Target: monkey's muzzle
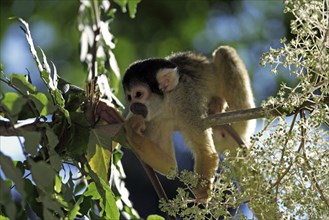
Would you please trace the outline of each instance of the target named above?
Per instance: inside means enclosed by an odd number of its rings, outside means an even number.
[[[147,114],[148,113],[147,108],[144,104],[140,103],[133,103],[132,105],[131,103],[130,110],[130,111],[134,113],[134,114],[141,115],[145,118],[146,118]]]

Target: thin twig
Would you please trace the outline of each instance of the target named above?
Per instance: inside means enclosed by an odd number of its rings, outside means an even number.
[[[295,114],[292,121],[289,129],[288,134],[286,137],[286,138],[285,142],[283,146],[280,160],[279,164],[284,164],[284,157],[286,150],[289,139],[296,121],[297,117],[298,114]],[[281,174],[281,170],[279,167],[277,183],[273,185],[276,185],[276,194],[278,194],[279,189],[279,185],[284,176],[289,172],[293,164],[292,160],[287,168],[285,168],[283,174]]]
[[[314,172],[306,172],[307,175],[311,177],[312,178],[310,178],[313,183],[318,191],[322,200],[323,200],[328,208],[329,208],[329,198],[326,197],[323,191],[323,190],[319,184],[315,175]],[[302,125],[301,128],[301,143],[303,158],[305,160],[307,168],[309,171],[314,170],[311,166],[311,165],[306,154],[305,145],[306,128]],[[301,114],[301,118],[306,119],[305,114],[302,110]]]
[[[162,185],[155,172],[153,168],[152,168],[137,157],[142,165],[146,173],[152,184],[152,185],[156,192],[160,200],[161,199],[165,199],[166,203],[167,202],[169,201],[164,189],[163,189]],[[168,215],[168,218],[171,220],[176,220],[176,218],[172,216]]]

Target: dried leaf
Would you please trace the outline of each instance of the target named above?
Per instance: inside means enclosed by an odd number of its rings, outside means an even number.
[[[57,69],[54,63],[51,61],[53,68],[53,84],[56,89],[58,85],[58,78]]]
[[[118,111],[116,111],[112,106],[111,108],[111,103],[108,103],[108,101],[101,99],[98,104],[96,108],[96,114],[101,117],[101,119],[105,120],[108,124],[114,124],[121,123],[125,120],[123,118]]]
[[[30,47],[30,50],[36,63],[39,70],[41,73],[44,70],[38,57],[37,51],[36,50],[34,46],[33,40],[29,29],[29,25],[26,21],[21,18],[17,18],[24,26],[25,27],[20,26],[20,27],[24,32],[28,43]]]
[[[112,49],[116,48],[115,47],[115,44],[113,42],[114,37],[113,36],[110,32],[109,29],[109,21],[103,22],[105,21],[101,21],[100,24],[100,30],[106,45]]]
[[[119,79],[121,78],[120,71],[120,69],[118,65],[117,61],[113,52],[109,50],[109,61],[111,68],[113,71],[116,77]]]

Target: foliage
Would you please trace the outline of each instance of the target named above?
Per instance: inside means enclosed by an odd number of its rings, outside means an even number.
[[[121,126],[108,124],[108,117],[102,117],[103,110],[108,110],[120,120],[120,116],[114,109],[114,104],[120,107],[120,103],[116,98],[108,86],[106,75],[109,67],[116,77],[121,77],[112,50],[115,46],[112,35],[108,28],[109,24],[114,17],[115,10],[110,8],[110,1],[81,1],[79,12],[79,23],[78,27],[81,32],[81,61],[85,63],[89,72],[85,91],[65,81],[58,76],[56,67],[53,63],[49,63],[45,54],[41,48],[36,49],[30,32],[29,24],[19,17],[21,28],[24,32],[32,55],[38,68],[40,76],[47,88],[48,92],[41,92],[35,86],[31,84],[30,75],[12,74],[7,78],[1,66],[1,81],[15,90],[2,94],[0,106],[1,115],[8,119],[15,135],[21,135],[25,138],[21,143],[21,147],[25,156],[24,162],[14,161],[0,151],[0,161],[2,173],[0,177],[0,218],[26,219],[32,215],[44,219],[74,219],[80,216],[87,216],[91,219],[120,219],[120,214],[126,218],[140,218],[128,198],[129,194],[123,182],[124,174],[120,160],[122,156],[117,143],[112,138],[118,131]],[[117,2],[123,9],[128,6],[131,18],[135,14],[138,1],[118,1]],[[20,120],[33,118],[33,123],[28,122],[24,124]],[[18,193],[18,201],[14,198],[13,189]],[[24,212],[30,208],[34,213]],[[30,125],[34,129],[27,129]]]
[[[262,144],[255,143],[255,148],[264,146],[268,149],[268,153],[255,151],[256,155],[261,157],[260,163],[271,168],[271,172],[266,172],[269,183],[269,188],[274,190],[275,198],[279,205],[282,214],[286,217],[299,218],[324,219],[329,217],[329,176],[328,138],[329,112],[328,103],[323,103],[329,94],[329,55],[328,51],[329,45],[329,16],[328,11],[329,1],[286,1],[285,12],[293,14],[294,18],[291,22],[291,33],[295,35],[294,39],[287,43],[282,39],[283,47],[278,49],[271,49],[262,59],[272,65],[272,72],[277,73],[279,64],[289,69],[291,74],[298,78],[298,84],[292,88],[282,84],[277,97],[269,99],[266,104],[274,103],[281,107],[290,111],[298,109],[294,115],[292,121],[287,120],[284,115],[270,122],[276,124],[266,131],[269,135],[264,135],[260,139]],[[305,100],[315,104],[310,108],[300,107]]]
[[[279,110],[293,114],[292,118],[282,115],[278,117],[269,116],[263,130],[252,138],[251,148],[246,152],[239,152],[237,158],[230,158],[230,152],[224,152],[225,157],[220,166],[221,171],[215,182],[214,192],[214,198],[206,207],[200,207],[184,189],[178,189],[176,198],[169,202],[161,201],[161,208],[171,215],[177,214],[184,219],[208,219],[217,218],[219,212],[222,216],[243,218],[243,216],[228,212],[227,207],[236,207],[247,202],[258,218],[265,219],[277,219],[281,218],[294,219],[327,219],[329,215],[329,156],[329,135],[328,130],[329,120],[328,95],[329,73],[329,57],[328,50],[329,46],[328,1],[301,1],[285,0],[285,13],[291,13],[294,17],[291,22],[291,32],[295,37],[287,44],[285,39],[282,40],[283,46],[278,49],[272,49],[264,55],[261,61],[264,66],[268,62],[272,67],[272,72],[277,73],[281,67],[288,68],[291,74],[298,79],[298,84],[292,88],[282,84],[279,92],[276,97],[271,97],[263,104],[264,110],[268,106],[276,106]],[[234,176],[237,176],[240,191],[231,184]],[[312,107],[302,107],[305,102],[313,103]],[[189,183],[193,178],[183,177],[184,182]],[[228,171],[225,167],[231,167]]]

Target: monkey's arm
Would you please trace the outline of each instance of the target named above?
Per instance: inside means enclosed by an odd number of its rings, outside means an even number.
[[[150,138],[145,136],[144,132],[146,128],[145,124],[144,119],[141,115],[133,115],[125,121],[125,127],[127,138],[129,143],[132,147],[134,151],[140,159],[153,168],[157,171],[165,175],[172,175],[177,169],[177,164],[174,155],[168,147],[171,147],[170,143],[171,139],[171,133],[163,131],[161,136],[164,137],[160,143],[156,143],[155,141]],[[160,130],[162,128],[156,128]],[[167,141],[169,143],[163,143]]]

